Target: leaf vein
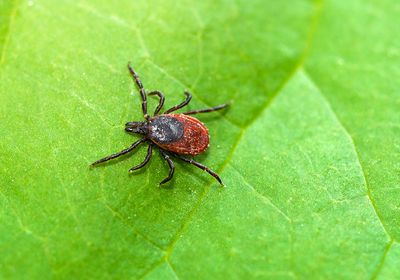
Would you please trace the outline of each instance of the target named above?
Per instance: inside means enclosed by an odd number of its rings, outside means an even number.
[[[166,252],[160,246],[150,239],[141,233],[136,229],[127,221],[123,218],[123,217],[119,212],[115,210],[105,202],[103,201],[101,201],[104,207],[110,211],[114,217],[117,217],[123,224],[127,226],[138,236],[139,236],[148,243],[162,252]]]
[[[297,62],[278,88],[264,104],[257,114],[242,128],[233,146],[231,151],[219,170],[217,171],[221,173],[230,162],[237,148],[245,133],[252,124],[260,117],[263,112],[269,108],[275,99],[283,89],[289,82],[299,70],[303,65],[312,43],[313,37],[320,21],[320,19],[322,12],[323,0],[316,2],[314,9],[314,13],[311,20],[303,54],[300,57],[299,61]],[[175,236],[166,250],[167,252],[166,258],[168,259],[172,253],[172,252],[182,233],[186,230],[189,225],[192,218],[197,210],[199,209],[202,202],[206,197],[213,182],[211,182],[204,190],[200,196],[198,201],[189,213],[187,217],[183,222],[180,228],[175,235]],[[159,69],[163,70],[162,68]]]
[[[386,258],[393,245],[396,243],[394,239],[392,239],[387,245],[385,248],[384,252],[379,263],[378,264],[376,269],[374,272],[371,277],[371,280],[376,280],[379,275],[383,267],[386,260]]]
[[[315,82],[308,73],[304,70],[305,75],[307,76],[309,80],[318,91],[321,97],[324,99],[327,106],[334,117],[342,128],[344,132],[347,136],[351,144],[357,160],[363,179],[363,185],[365,186],[367,193],[366,193],[368,201],[370,202],[372,209],[376,217],[380,223],[384,232],[388,239],[382,255],[381,260],[371,278],[372,279],[376,279],[382,267],[385,260],[387,254],[390,249],[395,241],[394,237],[391,236],[384,221],[379,213],[378,208],[375,201],[373,197],[371,188],[368,182],[366,174],[363,166],[361,162],[360,156],[353,137],[345,126],[342,122],[337,114],[333,109],[329,101],[322,92],[319,88]]]
[[[285,219],[290,223],[292,223],[292,219],[285,213],[275,204],[272,201],[269,197],[261,193],[255,189],[253,185],[251,185],[239,171],[237,168],[230,163],[229,162],[229,166],[231,166],[237,173],[242,179],[246,186],[248,186],[252,191],[255,196],[259,198],[265,203],[269,205],[278,213]]]
[[[345,134],[348,138],[351,144],[357,160],[357,165],[358,163],[363,179],[363,184],[367,191],[367,197],[371,204],[372,208],[382,227],[385,233],[388,237],[390,242],[394,239],[389,233],[384,222],[377,209],[377,207],[373,197],[371,193],[371,189],[368,182],[365,171],[361,162],[358,150],[355,144],[355,142],[352,136],[348,130],[339,118],[339,117],[333,109],[328,101],[325,96],[307,72],[304,69],[304,73],[312,84],[317,90],[320,95],[324,100],[329,110],[338,123],[342,128]]]
[[[163,258],[159,258],[161,259],[159,260],[154,264],[147,269],[140,277],[138,277],[139,280],[143,280],[144,279],[153,271],[158,267],[165,261],[165,257],[161,257]]]
[[[94,105],[84,98],[81,97],[72,91],[69,93],[71,93],[70,96],[72,96],[74,98],[87,108],[94,112],[100,119],[102,121],[106,124],[111,127],[116,127],[110,121],[103,117],[103,113]]]
[[[166,261],[166,262],[171,269],[174,274],[175,278],[175,279],[179,279],[177,280],[181,279],[179,278],[175,269],[171,263],[167,258]]]
[[[3,46],[0,51],[0,66],[2,66],[5,60],[5,55],[7,47],[8,47],[11,35],[11,31],[15,18],[18,8],[19,4],[19,0],[15,0],[10,14],[8,28],[6,32]]]
[[[129,30],[134,32],[140,44],[140,45],[144,51],[145,55],[146,58],[150,57],[150,53],[148,48],[145,42],[141,32],[137,25],[132,25],[128,24],[125,20],[115,15],[109,16],[105,15],[98,11],[95,7],[80,3],[76,6],[84,11],[89,13],[94,16],[101,19],[106,20],[110,23],[111,23],[119,27],[122,27]]]

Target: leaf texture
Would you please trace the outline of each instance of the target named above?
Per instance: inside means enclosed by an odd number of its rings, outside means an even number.
[[[399,241],[400,237],[400,101],[398,76],[400,72],[400,39],[395,35],[399,21],[400,5],[394,0],[371,1],[349,0],[250,1],[119,1],[117,5],[104,0],[78,1],[0,1],[0,159],[0,248],[2,256],[0,279],[60,279],[83,278],[109,279],[397,279],[400,275]],[[204,108],[230,101],[231,106],[228,111],[198,116],[210,129],[211,147],[196,159],[219,172],[227,187],[222,189],[209,175],[177,161],[175,179],[164,189],[157,185],[168,174],[168,166],[156,152],[147,167],[129,176],[127,171],[145,157],[146,149],[142,146],[129,155],[94,169],[87,167],[95,160],[129,146],[136,138],[123,132],[125,122],[141,119],[140,99],[126,68],[128,60],[134,65],[147,90],[162,90],[166,96],[166,108],[184,100],[183,90],[189,90],[194,96],[189,109]],[[156,107],[157,99],[150,96],[150,112]]]

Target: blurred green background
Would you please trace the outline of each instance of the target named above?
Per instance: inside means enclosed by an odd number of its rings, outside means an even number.
[[[196,1],[105,1],[0,0],[0,279],[358,279],[400,279],[400,36],[400,1],[390,0]],[[132,62],[147,89],[164,91],[168,108],[184,100],[183,90],[190,90],[194,96],[189,109],[208,107],[229,101],[232,105],[229,111],[198,116],[209,128],[212,146],[197,160],[219,172],[226,185],[223,189],[207,173],[177,161],[175,179],[163,189],[157,185],[168,174],[168,167],[157,152],[146,168],[130,176],[126,170],[142,161],[147,150],[143,146],[128,156],[92,170],[87,166],[93,161],[129,146],[136,138],[123,132],[125,121],[141,120],[140,98],[126,68],[127,61]],[[150,97],[150,109],[155,109],[157,98]]]

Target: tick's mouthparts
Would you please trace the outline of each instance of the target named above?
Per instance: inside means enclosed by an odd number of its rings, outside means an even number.
[[[127,122],[125,125],[125,131],[128,132],[143,134],[146,134],[147,132],[147,126],[146,122]]]
[[[141,122],[127,122],[125,125],[126,129],[128,127],[133,127],[131,128],[137,127],[143,123]]]

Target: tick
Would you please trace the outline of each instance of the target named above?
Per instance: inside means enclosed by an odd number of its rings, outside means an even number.
[[[209,147],[209,134],[207,129],[203,123],[190,115],[201,113],[206,113],[220,110],[228,106],[228,104],[224,104],[214,107],[205,109],[188,111],[183,113],[172,113],[188,105],[192,98],[190,92],[184,92],[186,99],[181,103],[171,108],[160,114],[162,108],[165,100],[163,93],[159,91],[153,91],[147,94],[139,77],[133,68],[128,63],[128,68],[139,90],[142,101],[142,110],[145,121],[134,121],[125,123],[125,131],[129,133],[142,135],[143,137],[135,142],[129,147],[119,152],[103,158],[91,164],[93,166],[111,160],[128,153],[135,149],[140,143],[148,143],[148,149],[147,154],[143,162],[131,168],[128,172],[132,172],[145,166],[149,161],[152,155],[153,147],[156,145],[169,167],[169,173],[167,177],[160,182],[160,185],[170,181],[173,177],[175,168],[171,158],[175,158],[191,164],[207,172],[217,180],[222,185],[222,181],[218,175],[209,168],[202,164],[193,160],[190,156],[195,156],[204,152]],[[159,97],[159,103],[155,110],[153,118],[147,112],[147,95],[155,95]]]

